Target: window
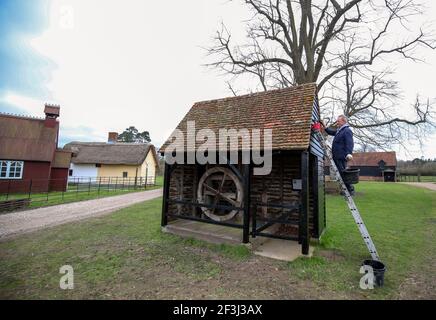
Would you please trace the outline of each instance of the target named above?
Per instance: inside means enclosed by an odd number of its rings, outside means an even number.
[[[20,179],[22,178],[23,168],[23,161],[18,161],[0,160],[0,179]]]
[[[73,176],[73,169],[69,169],[69,176]]]
[[[128,172],[123,172],[123,178],[127,178],[128,176]]]

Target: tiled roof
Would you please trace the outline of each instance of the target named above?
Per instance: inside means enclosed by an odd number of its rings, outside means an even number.
[[[156,152],[154,146],[149,143],[113,143],[91,142],[72,142],[65,145],[63,149],[73,151],[73,156],[70,162],[77,164],[110,164],[133,165],[139,165],[143,163],[149,151],[153,152],[157,164],[158,162]]]
[[[195,121],[196,132],[201,129],[209,129],[213,131],[218,139],[219,129],[249,129],[261,129],[261,142],[263,142],[263,129],[272,129],[272,149],[289,150],[303,150],[308,148],[310,138],[312,109],[316,95],[316,83],[302,85],[283,89],[262,92],[246,95],[195,103],[176,128],[184,133],[186,151],[187,121]],[[159,152],[163,153],[165,149],[172,141],[171,136],[161,148]],[[196,141],[196,148],[204,143]]]
[[[349,166],[379,166],[379,163],[382,159],[386,163],[385,166],[397,166],[396,153],[393,151],[390,152],[367,152],[353,153],[353,160],[349,162]]]
[[[20,160],[39,161],[52,161],[57,144],[57,139],[59,123],[55,121],[55,125],[51,127],[45,125],[45,119],[5,114],[0,114],[0,159]]]

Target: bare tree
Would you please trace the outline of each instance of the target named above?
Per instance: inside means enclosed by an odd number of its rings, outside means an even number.
[[[423,103],[418,95],[408,110],[409,114],[405,114],[403,98],[398,82],[392,80],[393,73],[389,68],[385,68],[380,71],[367,66],[352,66],[333,76],[324,87],[321,97],[324,114],[330,122],[334,119],[334,115],[340,113],[345,115],[350,119],[349,123],[354,129],[354,135],[357,139],[360,149],[364,150],[385,149],[391,148],[393,144],[402,145],[407,151],[406,141],[415,140],[420,142],[433,127],[432,118],[433,114],[429,100]],[[343,65],[349,64],[351,55],[352,45],[344,49],[340,59]]]
[[[213,61],[207,65],[230,75],[229,88],[235,93],[231,83],[241,76],[254,76],[263,90],[286,87],[298,84],[317,82],[321,97],[324,101],[323,116],[334,116],[339,112],[347,115],[358,139],[363,144],[384,147],[403,141],[406,136],[422,136],[432,125],[432,111],[430,102],[422,103],[418,97],[407,116],[398,112],[401,102],[401,92],[397,82],[391,80],[393,72],[388,67],[394,55],[416,62],[421,61],[421,49],[436,49],[432,33],[425,31],[425,23],[415,30],[411,21],[422,14],[423,6],[414,0],[354,0],[346,1],[324,0],[244,0],[253,16],[247,23],[247,42],[242,44],[233,44],[230,31],[223,25],[214,38],[215,44],[207,50]]]

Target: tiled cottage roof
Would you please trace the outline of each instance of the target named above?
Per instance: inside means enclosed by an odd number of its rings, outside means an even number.
[[[385,166],[397,166],[396,154],[393,150],[392,152],[367,152],[353,153],[353,160],[349,162],[349,166],[374,166],[378,167],[381,160],[382,160],[386,163]]]
[[[155,149],[153,145],[149,143],[113,143],[91,142],[71,142],[64,146],[64,150],[70,150],[74,153],[71,162],[77,164],[108,164],[131,165],[139,165],[143,163],[149,151],[153,152],[157,164],[157,157]]]
[[[9,160],[47,161],[52,162],[57,143],[59,122],[53,122],[53,126],[46,126],[45,119],[30,117],[20,116],[0,113],[0,159]]]
[[[186,149],[187,121],[195,121],[196,132],[201,129],[209,129],[213,131],[218,139],[220,129],[249,129],[261,129],[261,142],[263,142],[263,129],[272,129],[272,149],[291,150],[302,150],[308,148],[310,138],[312,109],[316,95],[316,83],[312,83],[293,87],[221,99],[199,102],[195,103],[176,128],[183,132],[185,140],[185,151]],[[160,153],[164,152],[166,147],[173,141],[172,136],[161,146]],[[204,143],[197,140],[195,148]]]

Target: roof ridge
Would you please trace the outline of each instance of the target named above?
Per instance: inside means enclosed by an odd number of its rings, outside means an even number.
[[[220,102],[235,99],[251,97],[264,94],[276,93],[281,91],[290,90],[295,90],[302,87],[315,85],[316,88],[316,82],[309,82],[311,83],[306,83],[295,86],[292,86],[284,88],[275,89],[263,91],[259,91],[257,92],[240,95],[234,96],[225,97],[221,98],[206,100],[199,101],[194,103],[194,106],[198,104],[208,103],[215,102]]]
[[[35,120],[45,120],[45,118],[36,116],[28,115],[19,114],[13,113],[4,112],[0,112],[0,116],[4,116],[18,118],[22,119]]]

